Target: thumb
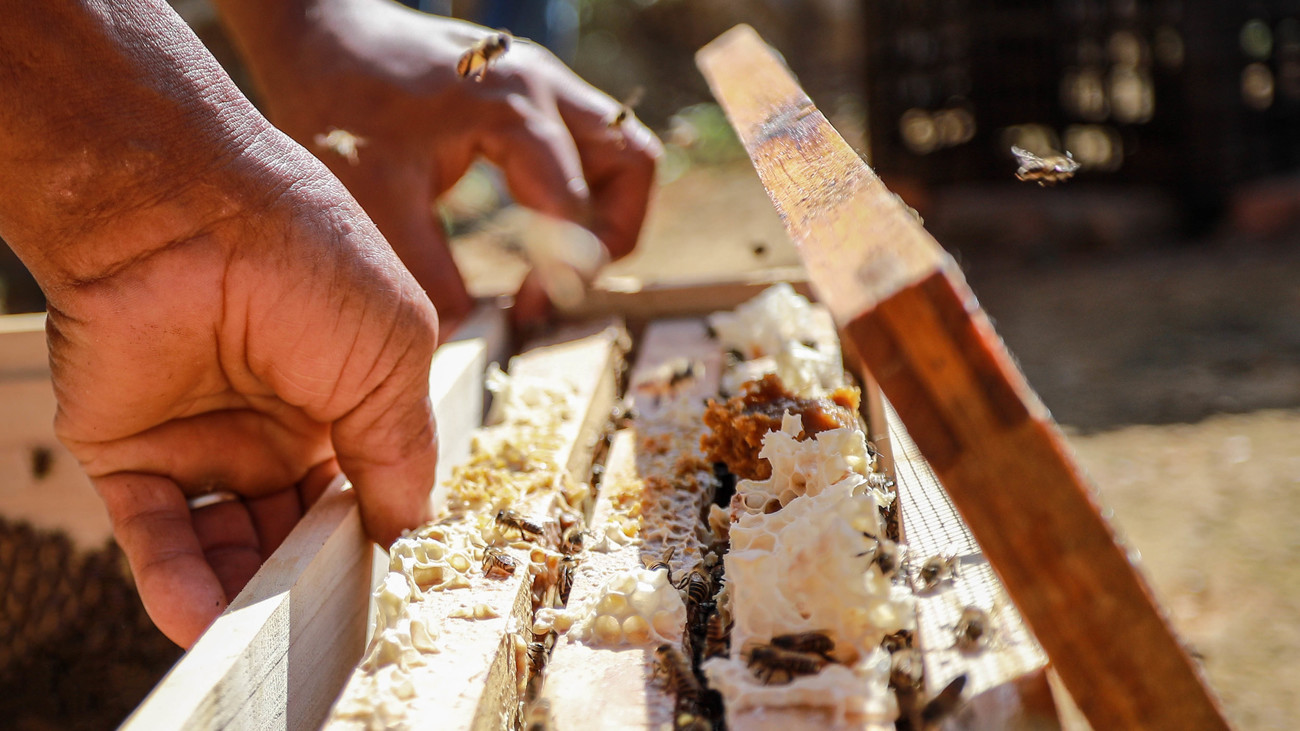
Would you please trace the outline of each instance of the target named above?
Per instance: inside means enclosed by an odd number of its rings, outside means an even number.
[[[405,530],[413,528],[428,520],[431,513],[429,498],[434,482],[437,453],[436,427],[429,397],[428,377],[436,328],[417,328],[409,332],[407,342],[400,342],[401,333],[394,333],[392,346],[404,348],[388,375],[350,411],[332,424],[331,437],[339,465],[356,489],[363,522],[369,536],[386,548]]]

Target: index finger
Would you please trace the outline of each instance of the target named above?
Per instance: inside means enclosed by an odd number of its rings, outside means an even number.
[[[577,146],[590,192],[591,208],[590,228],[605,245],[614,259],[626,256],[636,245],[646,214],[657,161],[662,154],[662,145],[650,129],[631,113],[619,122],[618,115],[621,106],[608,96],[580,80],[577,84],[565,83],[557,95],[557,106]]]

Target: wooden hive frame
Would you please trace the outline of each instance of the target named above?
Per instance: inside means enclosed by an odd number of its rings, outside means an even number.
[[[364,650],[372,549],[361,534],[353,499],[337,487],[309,515],[254,581],[127,722],[125,728],[264,727],[318,728],[360,659]],[[971,689],[992,699],[968,705],[966,720],[1018,718],[1030,723],[1055,723],[1055,713],[1044,675],[1044,661],[1032,639],[1018,640],[983,655],[981,669],[965,664],[933,665],[931,651],[926,654],[928,673],[935,678],[975,669]],[[915,454],[898,419],[869,385],[863,406],[871,426],[868,436],[890,453],[903,497],[903,530],[908,541],[923,547],[946,539],[945,533],[931,534],[935,525],[950,524],[951,507],[924,459]],[[434,391],[441,428],[466,433],[481,420],[482,374],[490,346],[486,338],[469,338],[440,350],[432,374],[443,387]],[[698,319],[652,323],[640,348],[643,369],[651,369],[659,362],[711,346],[699,339],[705,326]],[[587,666],[584,672],[623,674],[625,685],[641,689],[624,700],[643,713],[658,686],[646,678],[646,656],[634,655],[590,664],[590,658],[559,659],[558,674],[566,664]],[[939,611],[921,605],[919,646],[936,648],[939,654],[950,648],[951,625]],[[993,575],[969,570],[958,579],[959,591],[994,597],[1002,591]],[[606,467],[612,471],[635,459],[635,447],[627,436],[615,438]],[[996,615],[1001,636],[1022,638],[1026,633],[1013,606]],[[759,292],[760,286],[736,286],[732,307]],[[466,453],[466,446],[451,446],[440,472]],[[571,684],[556,684],[550,695],[583,692]],[[655,306],[637,302],[638,314],[653,318]],[[701,315],[719,305],[716,294],[710,294]],[[478,698],[483,677],[467,677]],[[645,728],[653,728],[653,714],[640,717]],[[682,313],[681,299],[673,301],[671,315]],[[493,682],[506,687],[508,672]],[[469,721],[455,727],[485,727]],[[600,716],[585,718],[600,727]],[[499,647],[499,638],[487,642]]]
[[[972,725],[1057,724],[1045,676],[1047,657],[1096,728],[1226,728],[1215,699],[1165,623],[1148,589],[1098,512],[1051,422],[1008,358],[950,259],[826,122],[784,67],[751,31],[742,26],[700,52],[701,66],[748,149],[807,266],[814,290],[843,330],[846,355],[858,376],[884,390],[867,392],[871,439],[887,448],[901,492],[904,539],[923,554],[954,544],[964,567],[951,595],[993,608],[998,641],[977,663],[951,651],[952,602],[920,601],[919,629],[931,693],[959,671],[971,674],[974,694],[963,721]],[[317,728],[360,657],[364,644],[373,550],[361,535],[354,500],[340,484],[319,502],[229,609],[127,722],[131,728],[236,727]],[[482,370],[502,341],[499,314],[486,313],[464,338],[440,350],[430,377],[444,442],[441,464],[448,467],[466,448],[445,436],[467,433],[481,421]],[[762,288],[762,279],[691,288],[695,298],[663,289],[609,288],[595,297],[599,307],[649,319],[735,306]]]

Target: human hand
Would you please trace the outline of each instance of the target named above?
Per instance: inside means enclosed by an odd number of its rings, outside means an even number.
[[[542,46],[518,39],[478,80],[460,78],[455,69],[463,52],[495,31],[418,12],[384,0],[301,0],[269,8],[259,0],[216,0],[258,83],[270,119],[326,162],[367,211],[437,306],[447,334],[472,306],[431,203],[450,188],[480,155],[500,167],[515,199],[525,206],[588,226],[616,259],[633,250],[644,218],[660,142],[634,116],[613,129],[611,125],[622,105],[577,77]],[[345,135],[325,141],[334,129],[360,140],[350,158]],[[521,293],[519,304],[540,302],[535,285]]]
[[[0,229],[48,295],[52,376],[59,404],[55,431],[81,463],[103,498],[146,608],[162,632],[189,647],[272,552],[340,468],[353,481],[367,533],[384,545],[427,518],[437,450],[427,380],[439,324],[424,293],[347,191],[317,160],[263,120],[165,4],[151,0],[124,0],[112,9],[93,3],[11,3],[5,6],[9,30],[0,40],[0,66],[21,58],[31,73],[0,75],[0,98],[22,101],[0,109]],[[216,490],[238,493],[243,499],[191,511],[186,499]]]

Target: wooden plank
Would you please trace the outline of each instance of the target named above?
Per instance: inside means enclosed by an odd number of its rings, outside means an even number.
[[[124,729],[239,728],[261,727],[310,728],[319,723],[336,687],[342,682],[339,665],[348,667],[359,657],[365,633],[366,599],[369,583],[369,544],[361,530],[355,499],[344,480],[335,482],[293,531],[289,539],[124,724]]]
[[[1047,729],[1059,727],[1046,675],[1047,658],[1017,612],[977,544],[895,412],[886,402],[883,407],[893,453],[902,527],[902,542],[908,546],[909,561],[914,572],[927,558],[952,552],[958,560],[958,571],[935,590],[917,594],[917,644],[923,661],[926,697],[933,697],[958,675],[967,675],[963,697],[983,699],[978,703],[967,703],[962,712],[962,728],[1024,728]],[[963,609],[971,605],[985,611],[989,618],[988,638],[976,652],[963,651],[956,644],[955,631]]]
[[[1227,728],[1219,704],[1165,620],[1149,588],[1108,525],[1057,428],[1012,361],[952,260],[826,121],[775,54],[746,25],[730,31],[701,50],[696,59],[746,147],[807,268],[813,287],[897,410],[1084,713],[1096,728]]]
[[[522,568],[506,579],[488,579],[473,571],[469,589],[425,592],[415,608],[420,615],[441,621],[437,653],[424,655],[402,675],[413,692],[399,711],[401,722],[412,728],[496,729],[513,727],[517,718],[521,676],[527,672],[520,666],[521,631],[532,626],[531,577]],[[574,390],[569,416],[561,426],[556,459],[579,482],[587,479],[594,449],[606,429],[617,394],[618,376],[628,339],[621,325],[606,323],[581,332],[556,337],[560,342],[536,347],[510,361],[511,378],[544,380]],[[354,671],[327,724],[332,729],[364,728],[369,726],[375,669],[362,666]],[[522,514],[536,516],[551,508],[556,492],[544,490],[516,506]],[[491,616],[473,619],[454,616],[486,605]],[[528,560],[520,555],[522,567]]]
[[[112,528],[100,499],[74,457],[62,445],[55,436],[53,425],[57,407],[50,376],[45,330],[45,314],[0,315],[0,399],[4,412],[0,426],[0,514],[12,521],[25,521],[36,527],[65,533],[80,550],[99,550],[112,535]]]
[[[641,340],[637,362],[631,374],[627,400],[638,412],[633,427],[615,435],[606,462],[602,486],[592,517],[591,532],[597,536],[617,527],[622,511],[614,505],[635,502],[643,507],[642,525],[664,525],[663,513],[682,510],[680,505],[653,499],[657,493],[647,490],[647,478],[653,475],[672,480],[671,462],[684,452],[658,453],[638,448],[644,440],[671,433],[680,426],[673,421],[677,404],[694,403],[702,415],[704,398],[717,395],[723,356],[718,342],[709,338],[704,321],[692,319],[651,323]],[[654,644],[613,647],[591,646],[562,635],[557,641],[547,668],[542,692],[555,728],[573,731],[609,729],[658,729],[672,724],[673,700],[652,676]],[[645,558],[659,558],[670,546],[674,551],[674,577],[691,568],[699,558],[703,547],[694,534],[618,547],[607,552],[588,551],[582,555],[582,566],[575,579],[568,606],[577,607],[593,599],[608,580],[622,572],[642,568]],[[691,362],[696,376],[672,392],[665,392],[664,383],[677,368]],[[698,453],[699,434],[706,430],[697,418],[697,431],[674,435],[692,453]],[[600,688],[597,703],[593,689]]]
[[[364,650],[371,583],[372,543],[365,539],[355,498],[348,485],[340,479],[316,503],[231,604],[123,725],[128,729],[284,727],[317,728]],[[482,386],[486,340],[476,339],[443,345],[435,354],[430,373],[430,395],[439,427],[439,474],[445,474],[469,449],[468,433],[481,422]]]
[[[809,295],[810,289],[802,267],[784,267],[746,273],[729,279],[687,277],[669,282],[646,282],[633,276],[600,277],[579,306],[565,315],[572,317],[591,317],[614,312],[630,321],[644,322],[653,320],[694,316],[714,311],[731,309],[757,295],[770,286],[780,282],[789,282],[800,294]]]
[[[46,317],[44,313],[0,316],[0,382],[34,374],[49,374],[48,353],[45,330]]]

